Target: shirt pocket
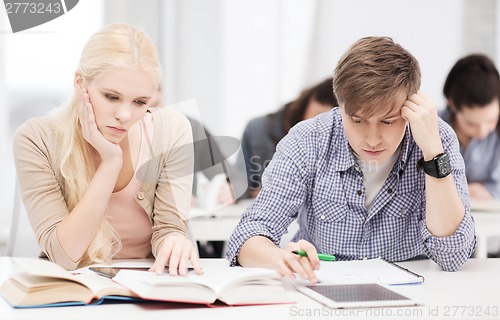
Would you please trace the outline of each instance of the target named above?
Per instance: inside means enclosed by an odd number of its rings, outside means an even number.
[[[342,252],[345,240],[345,235],[347,231],[348,223],[347,219],[348,213],[348,209],[347,205],[332,200],[320,198],[313,198],[312,204],[310,209],[308,222],[309,234],[319,253],[320,252],[334,254]]]
[[[312,213],[314,220],[326,223],[334,223],[344,221],[346,218],[348,209],[347,205],[338,202],[334,200],[326,199],[318,197],[314,197],[312,203]]]
[[[386,207],[383,211],[384,216],[389,218],[402,219],[407,219],[411,217],[415,218],[419,216],[421,211],[422,211],[421,206],[425,206],[425,203],[422,203],[421,193],[417,192],[412,192],[410,193],[398,194],[388,203]]]

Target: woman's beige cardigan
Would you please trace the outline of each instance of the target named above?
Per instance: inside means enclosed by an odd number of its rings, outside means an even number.
[[[153,226],[153,233],[151,241],[153,255],[156,256],[160,242],[171,232],[176,231],[188,235],[186,218],[188,220],[191,197],[193,161],[192,131],[188,119],[175,109],[167,107],[159,109],[151,109],[154,126],[154,132],[151,145],[152,159],[138,169],[137,176],[142,182],[141,187],[136,196],[136,200],[150,216]],[[56,229],[59,222],[69,214],[59,168],[54,163],[54,155],[63,152],[56,142],[55,135],[58,126],[51,117],[31,118],[17,130],[14,139],[14,157],[21,194],[29,219],[40,247],[50,260],[55,262],[67,269],[72,270],[78,267],[79,261],[73,261],[67,256],[58,240]]]

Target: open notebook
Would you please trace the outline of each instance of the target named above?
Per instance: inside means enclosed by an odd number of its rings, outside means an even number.
[[[424,277],[400,266],[398,264],[387,261],[381,258],[374,259],[345,261],[327,262],[321,262],[321,269],[315,272],[320,283],[326,283],[343,284],[356,283],[379,283],[389,285],[415,284],[424,282]]]

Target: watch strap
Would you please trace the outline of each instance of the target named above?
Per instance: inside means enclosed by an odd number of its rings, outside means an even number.
[[[423,169],[426,174],[436,178],[443,178],[447,176],[451,173],[451,167],[449,157],[447,153],[441,153],[436,156],[432,159],[428,161],[424,161],[424,158],[419,159],[417,163],[419,170]]]

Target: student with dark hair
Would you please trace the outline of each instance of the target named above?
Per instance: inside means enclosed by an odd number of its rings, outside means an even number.
[[[207,180],[211,180],[218,175],[222,174],[226,175],[226,182],[220,185],[215,202],[219,205],[225,205],[235,203],[235,197],[230,183],[228,170],[230,166],[224,162],[226,159],[219,145],[209,130],[205,128],[201,121],[189,116],[186,116],[191,128],[193,140],[194,163],[193,172],[191,206],[196,208],[199,204],[198,183],[198,174],[201,173]],[[223,257],[224,241],[213,241],[201,242],[197,241],[198,251],[200,258],[219,258]],[[150,104],[155,107],[160,108],[165,108],[163,97],[162,86],[160,85],[151,99]]]
[[[452,129],[438,117],[436,105],[420,91],[421,80],[420,67],[415,57],[389,37],[366,37],[355,42],[341,58],[334,71],[333,89],[339,103],[339,107],[294,126],[278,145],[274,156],[264,173],[262,189],[253,204],[246,210],[228,242],[227,257],[232,265],[273,268],[283,275],[294,279],[297,275],[313,283],[317,282],[314,271],[321,267],[317,252],[334,255],[340,260],[349,260],[381,257],[390,261],[402,261],[426,256],[436,262],[443,270],[452,271],[459,269],[472,254],[476,244],[474,222],[471,216],[464,162],[459,151],[458,141]],[[278,246],[289,225],[300,217],[299,231],[285,249]],[[295,250],[305,250],[306,256],[294,254]]]
[[[460,150],[465,162],[466,175],[468,182],[471,199],[487,200],[500,199],[500,147],[499,130],[500,98],[500,78],[499,73],[492,60],[483,54],[472,54],[458,60],[450,71],[444,84],[443,93],[447,100],[447,107],[439,114],[456,132],[460,145]]]
[[[278,143],[288,132],[294,125],[303,120],[311,118],[321,113],[331,110],[337,103],[332,91],[332,78],[328,78],[315,86],[305,89],[296,100],[289,102],[277,111],[273,113],[253,119],[248,123],[244,131],[241,143],[247,175],[249,189],[248,196],[253,198],[257,195],[261,188],[261,178],[265,168],[271,159]]]

